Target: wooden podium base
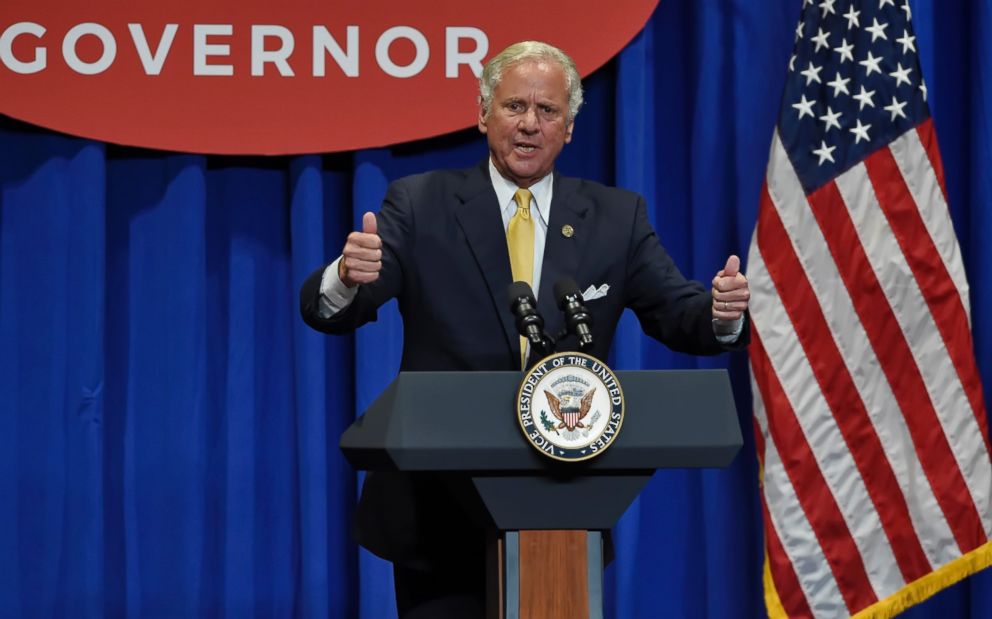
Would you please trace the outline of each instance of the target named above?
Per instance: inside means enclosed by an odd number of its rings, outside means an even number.
[[[525,530],[500,532],[499,537],[490,545],[487,619],[602,619],[602,536],[599,531],[567,530]]]

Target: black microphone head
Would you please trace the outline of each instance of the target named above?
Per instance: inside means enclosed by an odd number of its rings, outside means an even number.
[[[515,306],[518,300],[525,297],[532,300],[535,298],[531,287],[527,282],[521,281],[515,281],[507,288],[508,297],[511,307]]]
[[[581,294],[578,286],[574,279],[566,276],[558,280],[554,286],[554,297],[558,302],[559,309],[564,309],[564,301],[567,296],[577,296],[581,299]]]

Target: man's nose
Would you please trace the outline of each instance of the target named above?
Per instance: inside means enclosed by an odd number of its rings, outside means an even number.
[[[519,125],[520,130],[531,133],[538,131],[539,123],[537,113],[534,108],[529,108],[520,118]]]

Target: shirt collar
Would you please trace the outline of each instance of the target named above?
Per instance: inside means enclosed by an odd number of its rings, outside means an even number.
[[[515,193],[519,187],[511,181],[502,176],[495,167],[490,156],[488,164],[491,182],[496,194],[501,210],[516,209],[514,198]],[[549,220],[550,206],[552,198],[553,173],[550,173],[528,188],[532,195],[532,204],[536,204],[537,210],[541,220],[546,227]]]

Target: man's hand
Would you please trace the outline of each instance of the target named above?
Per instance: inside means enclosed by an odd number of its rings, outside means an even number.
[[[749,298],[749,291],[747,279],[740,271],[740,259],[735,255],[731,255],[728,259],[724,268],[718,272],[712,281],[712,315],[715,320],[734,321],[739,319],[747,309]]]
[[[381,240],[377,233],[377,226],[375,214],[371,212],[366,212],[363,217],[362,232],[350,232],[342,252],[342,257],[338,264],[338,274],[340,279],[347,287],[352,288],[360,284],[368,284],[378,279],[382,264]]]

